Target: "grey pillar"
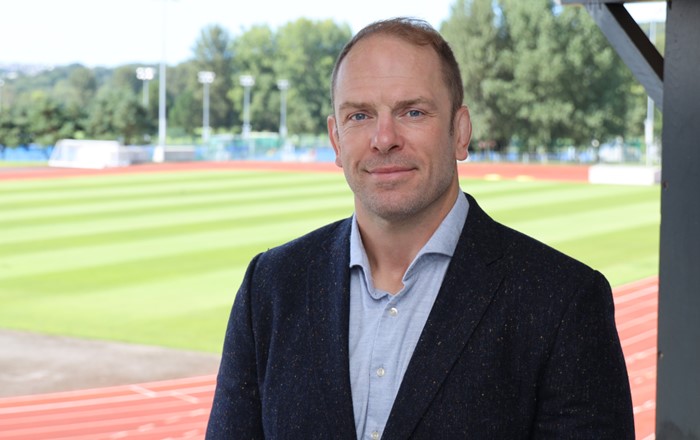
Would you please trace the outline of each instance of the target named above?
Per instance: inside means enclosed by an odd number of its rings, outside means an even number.
[[[659,337],[658,342],[659,353],[657,387],[657,440],[700,439],[700,24],[700,0],[673,0],[669,5],[667,17],[663,101],[663,139],[661,203],[662,214],[660,237]]]

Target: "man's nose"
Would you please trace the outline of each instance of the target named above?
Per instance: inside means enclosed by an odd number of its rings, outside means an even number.
[[[390,115],[381,115],[377,117],[376,128],[372,141],[372,148],[377,149],[380,153],[385,154],[399,146],[399,134],[397,130],[396,120]]]

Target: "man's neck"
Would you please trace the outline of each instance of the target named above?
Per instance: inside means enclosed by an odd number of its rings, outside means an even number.
[[[371,233],[372,228],[364,229],[360,226],[363,243],[369,262],[375,288],[394,294],[401,290],[403,286],[402,278],[411,263],[420,250],[430,237],[424,238],[427,232],[412,232],[408,230],[399,231],[388,229],[383,233],[379,232]]]
[[[403,286],[402,280],[406,271],[418,253],[430,239],[454,205],[454,198],[448,198],[451,202],[447,205],[439,207],[433,212],[427,212],[422,215],[399,221],[391,221],[373,216],[365,216],[362,211],[355,212],[363,243],[370,265],[375,288],[394,294],[401,290]]]

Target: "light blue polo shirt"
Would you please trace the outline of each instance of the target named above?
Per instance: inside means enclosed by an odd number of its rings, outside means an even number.
[[[350,314],[349,343],[351,386],[356,429],[358,439],[376,440],[381,437],[403,377],[439,290],[458,241],[468,213],[469,204],[464,194],[460,193],[452,209],[409,266],[403,278],[404,287],[395,295],[374,289],[369,262],[362,242],[356,219],[353,217],[350,241]]]

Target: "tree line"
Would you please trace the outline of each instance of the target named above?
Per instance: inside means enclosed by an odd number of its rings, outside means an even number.
[[[451,44],[462,67],[466,104],[471,108],[474,125],[474,146],[500,149],[514,145],[526,149],[564,145],[585,146],[596,140],[642,137],[647,97],[582,7],[558,7],[550,0],[456,0],[440,31]],[[168,139],[197,140],[202,126],[203,85],[198,81],[198,71],[212,71],[216,77],[209,87],[209,125],[214,133],[241,133],[244,89],[239,80],[242,75],[254,76],[255,84],[251,89],[250,116],[252,130],[277,132],[279,128],[281,94],[277,82],[283,78],[290,84],[286,92],[287,125],[290,135],[325,135],[326,117],[330,113],[329,80],[335,58],[351,35],[350,26],[329,20],[298,19],[275,29],[261,23],[234,35],[216,24],[201,30],[190,60],[167,67],[166,91]],[[60,138],[117,139],[126,144],[151,144],[158,132],[158,75],[145,84],[135,75],[139,65],[90,68],[78,64],[58,67],[33,75],[17,75],[0,86],[0,146],[11,147],[31,144],[52,145]]]
[[[561,7],[548,0],[457,0],[453,6],[450,17],[442,26],[442,33],[452,44],[462,68],[466,100],[473,112],[474,134],[481,146],[499,148],[513,144],[527,151],[542,147],[595,145],[619,137],[630,139],[641,138],[646,110],[646,93],[609,44],[584,8],[575,6]]]

